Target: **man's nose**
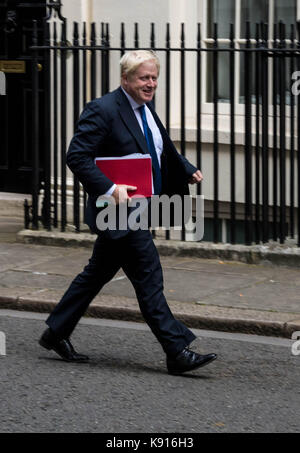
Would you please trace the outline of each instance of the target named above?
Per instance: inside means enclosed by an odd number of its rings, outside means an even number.
[[[151,86],[152,88],[156,86],[156,81],[153,79],[149,79],[148,82],[148,86]]]

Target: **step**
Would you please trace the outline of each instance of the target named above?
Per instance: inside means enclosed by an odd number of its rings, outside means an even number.
[[[31,201],[31,195],[29,194],[10,193],[6,192],[0,192],[0,213],[1,217],[24,218],[24,200],[27,199],[30,205]]]

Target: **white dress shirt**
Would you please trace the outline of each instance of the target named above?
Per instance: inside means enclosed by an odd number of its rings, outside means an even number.
[[[163,149],[163,142],[161,134],[159,129],[155,121],[149,108],[145,104],[145,109],[146,117],[148,125],[151,130],[154,144],[158,159],[159,164],[161,167],[161,156]],[[133,110],[144,135],[144,130],[141,115],[138,109],[143,104],[139,104],[121,87],[129,102]],[[116,187],[116,184],[113,184],[109,190],[104,195],[111,196]],[[153,191],[153,180],[152,182],[152,193]]]

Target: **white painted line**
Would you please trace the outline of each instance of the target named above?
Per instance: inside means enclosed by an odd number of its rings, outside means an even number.
[[[6,336],[4,332],[0,331],[0,355],[4,355],[5,357],[6,353]]]

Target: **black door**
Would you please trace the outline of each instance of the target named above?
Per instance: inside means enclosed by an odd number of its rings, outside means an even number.
[[[0,69],[4,74],[0,74],[3,82],[4,76],[6,84],[6,94],[3,94],[3,84],[0,99],[0,191],[23,193],[31,193],[32,169],[32,140],[31,136],[32,124],[31,73],[30,45],[32,45],[32,23],[34,19],[38,20],[40,38],[42,30],[42,18],[46,16],[46,1],[38,0],[27,1],[9,0],[0,0]],[[40,75],[39,86],[41,90],[40,95],[40,103],[43,104],[43,79],[41,70]],[[40,155],[40,163],[43,168],[43,157]],[[43,125],[42,108],[40,120]],[[40,139],[42,144],[42,135]]]

